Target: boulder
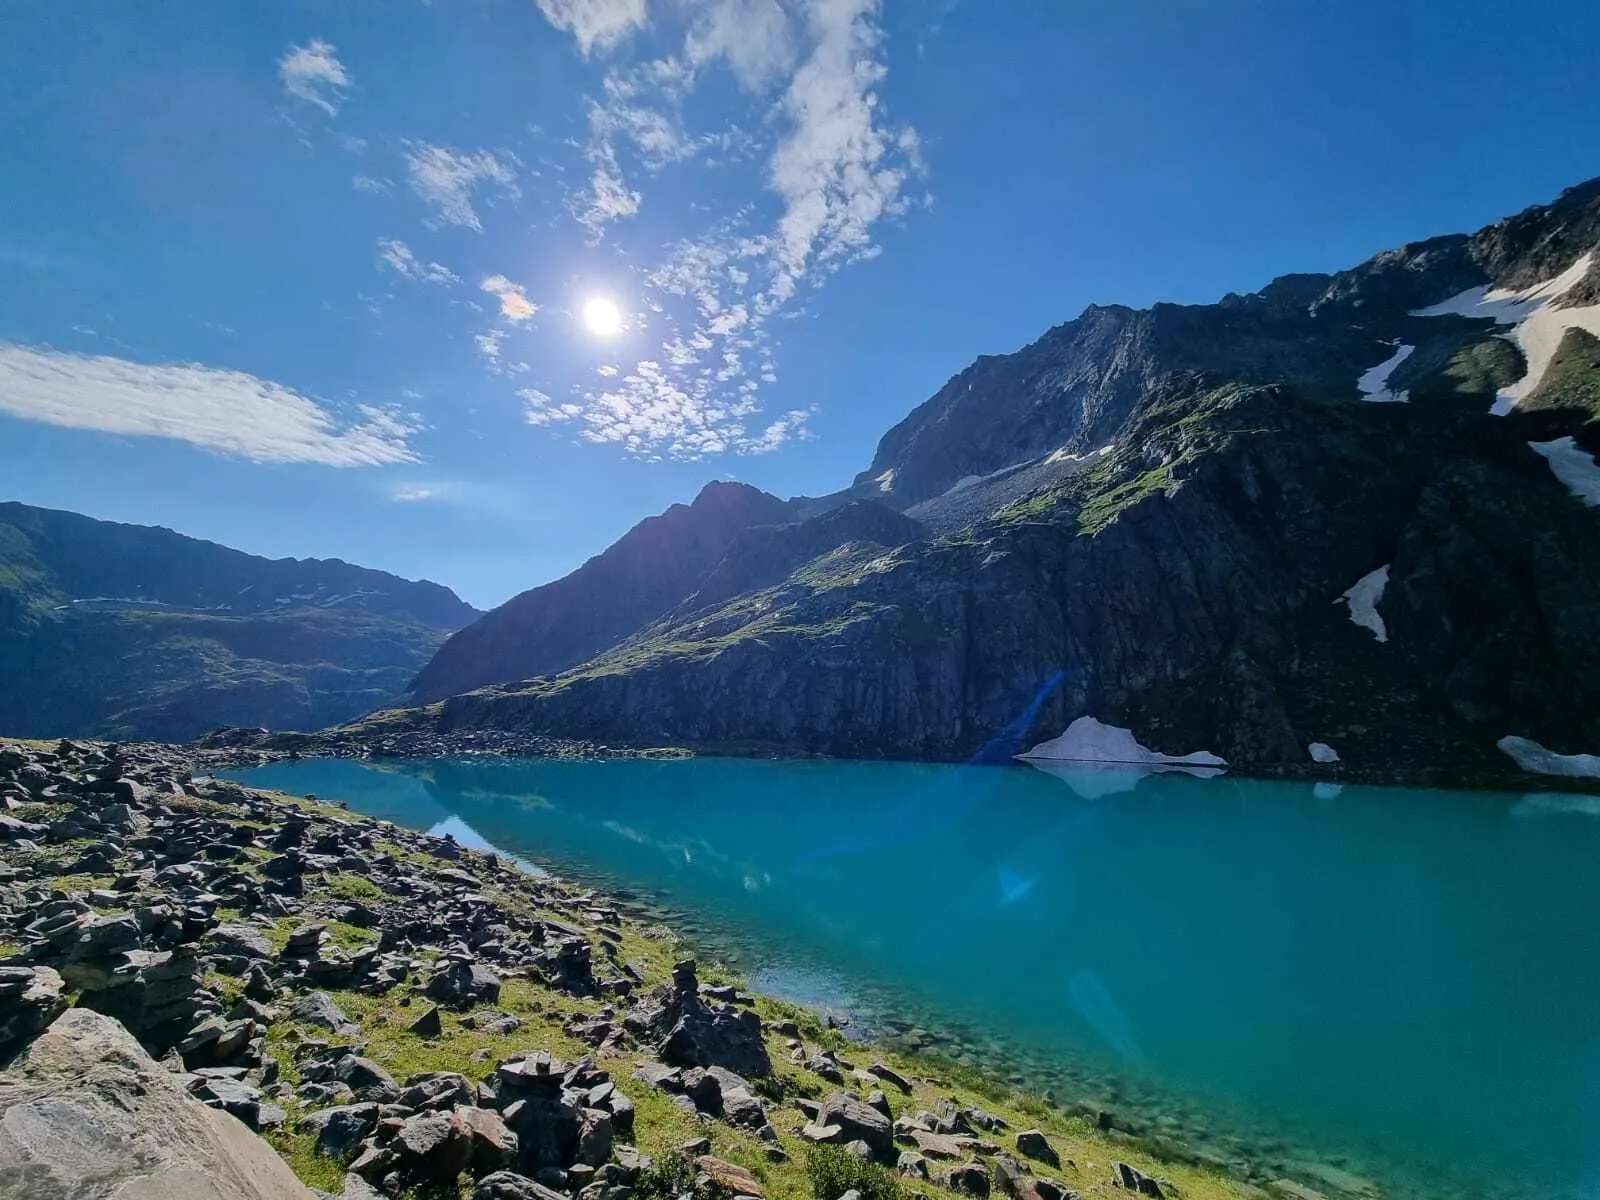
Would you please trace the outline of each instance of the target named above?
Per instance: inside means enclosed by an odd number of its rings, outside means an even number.
[[[991,1182],[988,1170],[981,1163],[966,1163],[951,1167],[944,1177],[945,1186],[957,1194],[981,1198],[988,1197],[991,1189]]]
[[[875,1159],[886,1162],[895,1160],[892,1126],[888,1116],[845,1092],[834,1092],[822,1102],[814,1123],[824,1127],[839,1127],[843,1142],[864,1141],[870,1148]]]
[[[625,1026],[637,1036],[656,1041],[658,1058],[670,1065],[692,1067],[720,1066],[743,1075],[765,1076],[771,1073],[771,1062],[763,1040],[760,1020],[754,1012],[734,1005],[706,1001],[699,994],[694,960],[684,960],[675,966],[672,981],[642,1000],[626,1018]]]
[[[117,1021],[88,1009],[72,1009],[57,1018],[0,1079],[0,1179],[27,1179],[23,1194],[42,1197],[83,1195],[88,1180],[95,1180],[95,1194],[136,1199],[184,1196],[185,1200],[315,1200],[275,1151],[234,1117],[208,1107],[186,1093],[180,1080],[156,1062]]]
[[[501,984],[499,977],[488,967],[476,961],[457,959],[447,962],[429,978],[424,990],[427,997],[451,1008],[466,1009],[480,1003],[493,1003],[498,1000]]]
[[[1017,1150],[1025,1156],[1048,1164],[1058,1169],[1061,1165],[1059,1155],[1049,1143],[1042,1132],[1038,1130],[1024,1130],[1016,1135]]]
[[[361,1032],[360,1026],[345,1015],[327,993],[318,991],[297,999],[289,1011],[292,1019],[321,1028],[340,1036],[356,1036]]]

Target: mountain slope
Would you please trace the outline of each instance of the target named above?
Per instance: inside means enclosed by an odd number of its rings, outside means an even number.
[[[0,679],[0,729],[18,735],[185,739],[220,724],[314,727],[340,722],[394,698],[447,635],[477,615],[448,589],[330,560],[268,560],[162,529],[99,521],[76,514],[6,502],[0,505]]]
[[[732,540],[707,583],[590,658],[390,720],[447,728],[497,726],[617,740],[955,759],[1000,753],[1053,736],[1080,715],[1134,729],[1140,741],[1167,754],[1211,749],[1241,767],[1305,764],[1310,742],[1332,743],[1348,764],[1377,768],[1507,765],[1495,742],[1515,734],[1564,752],[1600,751],[1600,506],[1595,397],[1600,386],[1600,180],[1478,232],[1417,242],[1335,275],[1284,276],[1253,296],[1230,295],[1215,305],[1091,309],[1015,354],[978,360],[890,431],[850,490],[792,507],[809,521]],[[862,510],[864,500],[913,520],[821,537],[831,514]]]
[[[610,548],[561,580],[519,594],[451,637],[417,677],[410,690],[414,699],[423,703],[488,684],[548,674],[581,663],[675,606],[695,589],[743,530],[787,520],[791,512],[787,503],[747,485],[719,481],[706,486],[690,505],[677,505],[639,523]]]

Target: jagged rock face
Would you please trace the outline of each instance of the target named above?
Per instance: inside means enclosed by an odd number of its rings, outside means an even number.
[[[801,505],[806,522],[741,534],[695,592],[609,649],[559,675],[496,692],[452,697],[413,724],[440,731],[516,729],[626,743],[948,759],[995,758],[1055,735],[1081,715],[1135,730],[1141,743],[1169,755],[1208,749],[1245,768],[1305,763],[1311,742],[1335,745],[1348,766],[1503,768],[1494,742],[1513,732],[1567,752],[1593,751],[1600,726],[1600,517],[1529,443],[1600,449],[1600,343],[1582,330],[1566,334],[1526,401],[1507,417],[1489,414],[1497,396],[1529,371],[1522,349],[1487,317],[1416,313],[1474,288],[1521,289],[1557,276],[1600,245],[1600,181],[1477,233],[1418,242],[1333,276],[1285,276],[1254,296],[1231,296],[1215,306],[1092,309],[1015,355],[978,361],[886,436],[873,464],[846,493]],[[1367,626],[1356,623],[1349,591],[1380,570],[1386,579]],[[1585,304],[1587,275],[1556,307]],[[916,524],[895,524],[882,507],[908,509]]]
[[[790,511],[785,502],[745,484],[716,483],[706,486],[691,505],[677,505],[637,525],[609,549],[563,579],[516,596],[449,639],[411,684],[412,699],[424,703],[489,684],[550,674],[590,658],[667,611],[693,592],[739,534],[753,526],[787,521]]]
[[[397,696],[445,637],[477,614],[448,589],[330,560],[269,560],[160,529],[93,520],[76,514],[0,503],[0,679],[0,728],[19,736],[113,736],[186,740],[223,722],[310,729],[347,720]]]
[[[117,1021],[85,1009],[73,1009],[58,1017],[0,1080],[0,1180],[19,1185],[18,1196],[102,1195],[192,1197],[196,1200],[313,1200],[314,1194],[302,1184],[275,1151],[237,1120],[188,1096],[178,1078],[154,1061]]]

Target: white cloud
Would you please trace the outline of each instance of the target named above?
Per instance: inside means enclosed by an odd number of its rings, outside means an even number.
[[[290,96],[320,108],[330,117],[335,115],[350,82],[346,68],[336,56],[334,46],[321,39],[314,39],[305,46],[292,45],[279,60],[279,76],[284,87]]]
[[[491,374],[506,376],[524,374],[530,369],[528,363],[521,361],[508,361],[503,354],[504,345],[507,337],[507,330],[496,328],[474,335],[474,341],[479,353],[484,359]]]
[[[603,377],[608,378],[614,377],[619,374],[619,370],[615,365],[605,364],[596,368],[598,374]]]
[[[436,284],[459,284],[460,277],[440,263],[419,261],[406,244],[397,240],[380,239],[378,243],[380,262],[407,278],[422,282]]]
[[[589,137],[581,146],[592,173],[571,208],[597,239],[610,223],[638,214],[644,201],[638,181],[671,165],[720,154],[766,153],[761,181],[777,205],[773,214],[752,195],[700,232],[675,242],[645,273],[642,306],[657,315],[662,340],[631,369],[606,378],[602,391],[581,393],[577,419],[564,406],[540,405],[531,410],[537,423],[576,419],[586,440],[618,444],[632,454],[685,458],[728,452],[759,453],[804,435],[806,411],[794,410],[758,426],[759,392],[776,380],[771,324],[845,265],[876,256],[880,223],[908,210],[907,183],[922,170],[916,131],[888,121],[878,94],[886,74],[876,0],[695,0],[688,10],[679,53],[608,69],[600,98],[589,105]],[[765,147],[735,124],[709,134],[686,126],[687,100],[701,80],[722,64],[748,95]]]
[[[391,191],[391,186],[388,181],[357,173],[352,179],[352,185],[355,190],[370,193],[388,195]]]
[[[307,463],[347,467],[419,461],[407,440],[417,429],[416,417],[375,406],[358,406],[356,420],[342,420],[324,404],[277,383],[244,372],[190,364],[144,364],[107,356],[86,355],[0,343],[0,412],[31,422],[131,436],[168,438],[227,455],[261,463]]]
[[[572,402],[556,404],[547,392],[532,387],[519,390],[518,394],[525,402],[525,418],[529,424],[540,426],[572,421],[581,416],[584,410],[581,405]]]
[[[648,20],[647,0],[535,0],[538,7],[550,24],[573,35],[582,54],[587,57],[595,47],[606,48],[619,42],[636,29],[645,26]]]
[[[723,58],[747,90],[758,90],[789,70],[795,58],[795,41],[789,15],[777,0],[704,0],[685,43],[686,57],[695,67]]]
[[[486,150],[463,152],[427,143],[414,143],[409,146],[406,159],[409,182],[414,193],[435,210],[436,220],[482,232],[482,225],[472,203],[474,192],[482,186],[493,186],[502,194],[514,200],[521,198],[514,171],[496,155]]]
[[[393,489],[392,498],[398,502],[411,503],[437,500],[442,498],[440,490],[432,487],[415,485],[403,485]]]
[[[503,275],[494,275],[484,279],[480,286],[482,291],[498,297],[501,315],[511,321],[520,323],[531,320],[538,310],[538,306],[528,300],[523,286],[513,282]]]
[[[870,232],[880,218],[904,212],[903,188],[909,175],[921,169],[918,138],[910,127],[892,128],[881,123],[876,89],[887,69],[873,57],[881,37],[871,19],[877,7],[876,0],[813,0],[807,13],[815,45],[790,82],[781,103],[792,125],[771,158],[769,182],[784,204],[776,250],[779,270],[770,287],[769,304],[784,302],[813,265],[829,270],[876,252]]]

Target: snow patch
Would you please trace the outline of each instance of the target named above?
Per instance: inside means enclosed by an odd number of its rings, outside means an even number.
[[[878,490],[883,493],[888,493],[892,490],[896,471],[894,468],[889,468],[873,480],[878,484]]]
[[[1341,762],[1340,756],[1334,748],[1324,742],[1313,742],[1308,747],[1308,753],[1313,761],[1320,764],[1329,764]]]
[[[1499,749],[1513,759],[1521,770],[1533,773],[1563,776],[1600,778],[1600,755],[1582,754],[1560,754],[1549,750],[1531,739],[1515,736],[1506,736],[1496,743]]]
[[[1376,606],[1382,599],[1389,577],[1390,565],[1386,564],[1364,576],[1342,594],[1334,603],[1346,603],[1349,608],[1349,619],[1355,624],[1371,631],[1378,642],[1388,642],[1388,637],[1385,623]]]
[[[1141,745],[1130,730],[1107,725],[1089,716],[1082,716],[1072,722],[1062,735],[1039,744],[1017,757],[1025,761],[1056,761],[1188,766],[1219,768],[1228,766],[1225,760],[1208,752],[1200,751],[1181,756],[1166,755]]]
[[[1557,478],[1568,488],[1569,492],[1587,506],[1600,506],[1600,466],[1590,454],[1577,445],[1574,438],[1570,435],[1546,442],[1529,442],[1529,446],[1546,459]]]
[[[1552,280],[1518,291],[1482,286],[1468,290],[1432,306],[1411,312],[1412,316],[1458,315],[1493,319],[1499,324],[1513,326],[1507,336],[1521,351],[1528,365],[1523,378],[1501,390],[1490,411],[1497,415],[1506,415],[1537,387],[1566,332],[1576,326],[1600,338],[1600,304],[1556,309],[1552,304],[1586,277],[1594,261],[1595,251],[1588,252]]]
[[[1368,370],[1358,379],[1357,385],[1365,401],[1377,403],[1405,403],[1409,394],[1403,389],[1397,392],[1390,390],[1388,386],[1389,376],[1414,352],[1414,346],[1400,344],[1392,357]]]
[[[1051,465],[1063,462],[1078,463],[1085,463],[1090,462],[1110,452],[1113,447],[1114,443],[1110,443],[1082,454],[1078,454],[1070,451],[1066,447],[1058,448],[1044,459],[1046,465]]]

